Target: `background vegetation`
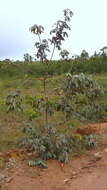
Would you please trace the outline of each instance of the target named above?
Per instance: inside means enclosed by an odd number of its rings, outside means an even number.
[[[48,68],[48,74],[52,76],[60,75],[69,72],[73,74],[78,73],[86,73],[90,74],[105,73],[107,72],[107,55],[103,54],[99,55],[95,55],[91,57],[85,58],[80,56],[76,58],[64,60],[55,61],[51,61],[49,62],[50,66]],[[26,77],[43,77],[43,76],[45,73],[46,67],[45,69],[44,63],[37,61],[39,62],[35,62],[25,61],[24,62],[18,61],[13,62],[9,60],[3,60],[5,61],[0,61],[0,78],[13,77],[13,78]]]

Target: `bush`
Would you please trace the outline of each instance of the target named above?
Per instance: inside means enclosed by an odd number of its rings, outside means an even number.
[[[83,136],[79,134],[67,134],[59,133],[55,128],[50,125],[45,126],[45,132],[44,130],[44,126],[43,128],[31,126],[31,125],[26,126],[28,127],[23,128],[24,137],[21,141],[20,143],[20,147],[26,152],[32,152],[33,154],[33,158],[32,156],[33,161],[30,161],[30,165],[34,166],[38,164],[39,165],[41,165],[41,160],[56,159],[62,162],[67,163],[69,159],[69,155],[79,154],[85,150],[87,149],[96,147],[96,137],[95,135],[91,135],[87,136],[88,135]],[[42,161],[42,165],[43,167],[43,163]],[[40,160],[39,162],[37,161]]]
[[[69,118],[73,116],[80,119],[81,120],[87,120],[91,119],[91,120],[96,118],[98,119],[103,108],[99,101],[104,94],[102,87],[92,79],[82,73],[78,75],[71,75],[69,72],[68,74],[63,87],[64,93],[63,100],[62,98],[62,103],[59,104],[59,110],[63,111],[65,114],[66,118]]]

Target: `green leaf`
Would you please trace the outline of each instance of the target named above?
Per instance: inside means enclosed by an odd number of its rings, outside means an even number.
[[[35,162],[36,166],[40,166],[42,168],[47,168],[47,166],[44,160],[36,160]]]
[[[46,151],[46,147],[43,145],[41,145],[40,148],[40,152],[45,152]]]

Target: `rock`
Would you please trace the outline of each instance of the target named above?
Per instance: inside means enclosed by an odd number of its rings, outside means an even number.
[[[78,173],[74,171],[73,170],[72,175],[77,175]]]
[[[96,160],[97,161],[102,159],[102,155],[101,152],[96,152],[98,153],[94,153],[94,157]]]
[[[65,178],[64,183],[67,183],[71,180],[69,179],[70,178],[66,179]]]

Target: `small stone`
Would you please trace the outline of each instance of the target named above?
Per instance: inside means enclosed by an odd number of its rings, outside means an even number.
[[[97,162],[97,160],[101,160],[102,158],[102,154],[99,152],[98,152],[94,154],[94,156],[96,160]]]
[[[69,182],[70,179],[68,178],[69,179],[65,179],[64,182],[65,183]]]
[[[107,148],[103,150],[105,151],[103,152],[106,152],[107,154]]]
[[[7,183],[10,183],[11,182],[13,178],[12,177],[8,177],[6,180]]]
[[[33,153],[27,153],[27,157],[28,155],[29,157],[33,155]]]
[[[72,173],[73,175],[77,175],[77,172],[73,171]]]

